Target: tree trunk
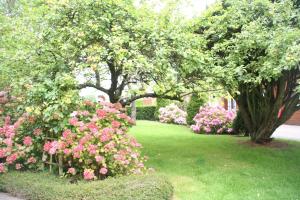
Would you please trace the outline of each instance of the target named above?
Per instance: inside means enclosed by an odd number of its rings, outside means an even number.
[[[282,76],[278,79],[270,82],[263,82],[260,86],[252,87],[248,85],[240,85],[239,90],[240,94],[236,98],[237,103],[246,127],[247,128],[251,138],[251,140],[257,143],[266,143],[272,141],[271,136],[276,129],[281,125],[288,119],[289,119],[296,110],[300,109],[299,102],[299,93],[295,92],[295,89],[298,85],[297,81],[299,80],[299,69],[289,71],[285,71]]]
[[[131,104],[131,117],[135,122],[136,120],[136,103],[134,100]]]

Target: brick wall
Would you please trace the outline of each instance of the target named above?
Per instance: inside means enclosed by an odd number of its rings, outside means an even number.
[[[293,114],[293,116],[284,124],[293,125],[300,125],[300,110],[298,111]]]

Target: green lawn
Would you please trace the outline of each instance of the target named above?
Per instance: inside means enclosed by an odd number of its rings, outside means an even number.
[[[150,157],[147,165],[154,168],[159,173],[166,175],[172,183],[175,189],[175,199],[192,200],[221,200],[231,199],[254,200],[258,199],[271,200],[277,199],[284,200],[295,200],[300,199],[300,143],[294,142],[289,142],[289,146],[285,148],[256,147],[252,147],[240,144],[239,141],[248,140],[246,138],[231,136],[195,135],[187,127],[146,121],[138,121],[136,126],[131,129],[131,132],[143,146],[143,153]]]

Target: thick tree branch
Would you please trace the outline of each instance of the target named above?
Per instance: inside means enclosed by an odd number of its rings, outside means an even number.
[[[174,100],[182,101],[182,98],[180,96],[176,95],[172,96],[172,95],[161,94],[153,93],[144,93],[146,94],[137,95],[127,99],[125,98],[126,99],[121,99],[120,103],[124,106],[127,105],[128,105],[132,102],[138,99],[150,97],[155,98],[163,98],[167,99]]]
[[[108,90],[100,86],[95,85],[97,84],[89,83],[86,83],[78,85],[77,89],[78,88],[79,89],[88,88],[86,87],[91,87],[103,92],[107,94],[108,92]]]

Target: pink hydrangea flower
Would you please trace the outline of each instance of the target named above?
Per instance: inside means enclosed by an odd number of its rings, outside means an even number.
[[[18,157],[17,153],[15,153],[11,155],[6,158],[6,160],[7,164],[11,164],[16,161]]]
[[[51,148],[51,142],[47,141],[44,145],[43,149],[45,150],[43,151],[49,152],[49,151]]]
[[[80,152],[84,150],[84,146],[81,144],[77,145],[73,150],[73,152]]]
[[[72,150],[71,152],[71,149],[64,149],[63,151],[65,155],[67,155],[71,154]]]
[[[5,172],[5,168],[4,163],[0,163],[0,173],[4,173]]]
[[[87,116],[90,114],[89,111],[83,111],[82,110],[81,115],[86,117]]]
[[[117,121],[113,120],[115,121],[112,121],[112,127],[115,128],[119,128],[121,125],[121,123]]]
[[[49,150],[49,154],[54,155],[59,147],[59,142],[58,141],[54,141],[52,142],[51,143],[51,148]]]
[[[211,128],[209,127],[204,127],[205,132],[210,133],[211,132]]]
[[[16,170],[20,170],[23,166],[22,164],[18,163],[15,165]]]
[[[91,180],[95,178],[94,171],[95,170],[89,169],[84,169],[84,171],[83,175],[85,180]]]
[[[98,132],[98,128],[96,124],[94,123],[89,123],[87,126],[89,130],[93,133],[97,133]]]
[[[70,125],[75,126],[77,126],[78,122],[78,118],[74,117],[70,119],[69,120]]]
[[[102,131],[100,138],[100,141],[103,142],[109,141],[112,137],[110,133],[112,132],[111,128],[104,128]]]
[[[76,172],[75,168],[69,168],[67,172],[68,173],[74,175],[76,174]]]
[[[6,155],[6,151],[3,150],[5,149],[0,149],[0,158],[4,158]]]
[[[9,147],[11,147],[13,144],[13,140],[11,138],[7,138],[3,140],[4,144],[5,144]]]
[[[101,163],[104,158],[102,156],[98,155],[96,156],[95,157],[96,162],[100,163],[100,161]]]
[[[217,130],[217,133],[221,133],[225,130],[222,128],[221,128]]]
[[[104,175],[107,174],[108,171],[107,168],[102,167],[99,172],[99,173]]]
[[[206,107],[201,107],[198,114],[194,117],[194,122],[195,120],[196,124],[191,126],[191,128],[194,132],[198,133],[202,131],[206,132],[207,133],[222,133],[225,131],[230,132],[228,131],[232,131],[230,128],[232,122],[235,116],[235,112],[225,110],[223,107],[218,107],[204,106]]]
[[[97,146],[96,145],[90,144],[88,148],[89,154],[93,155],[97,153]]]
[[[33,164],[37,162],[36,158],[32,157],[31,157],[26,161],[29,163],[33,163]]]
[[[38,128],[34,130],[34,134],[35,136],[39,136],[42,132],[43,131],[39,128]]]
[[[31,146],[32,144],[32,138],[30,136],[26,136],[25,138],[24,136],[23,143],[23,144],[27,146]]]
[[[100,118],[98,119],[103,119],[106,115],[107,114],[105,110],[99,109],[96,111],[98,117]]]
[[[228,133],[229,133],[233,132],[233,128],[229,128],[227,129]]]
[[[72,134],[71,130],[67,129],[63,132],[63,135],[62,133],[63,138],[67,139],[71,137],[72,135]]]

